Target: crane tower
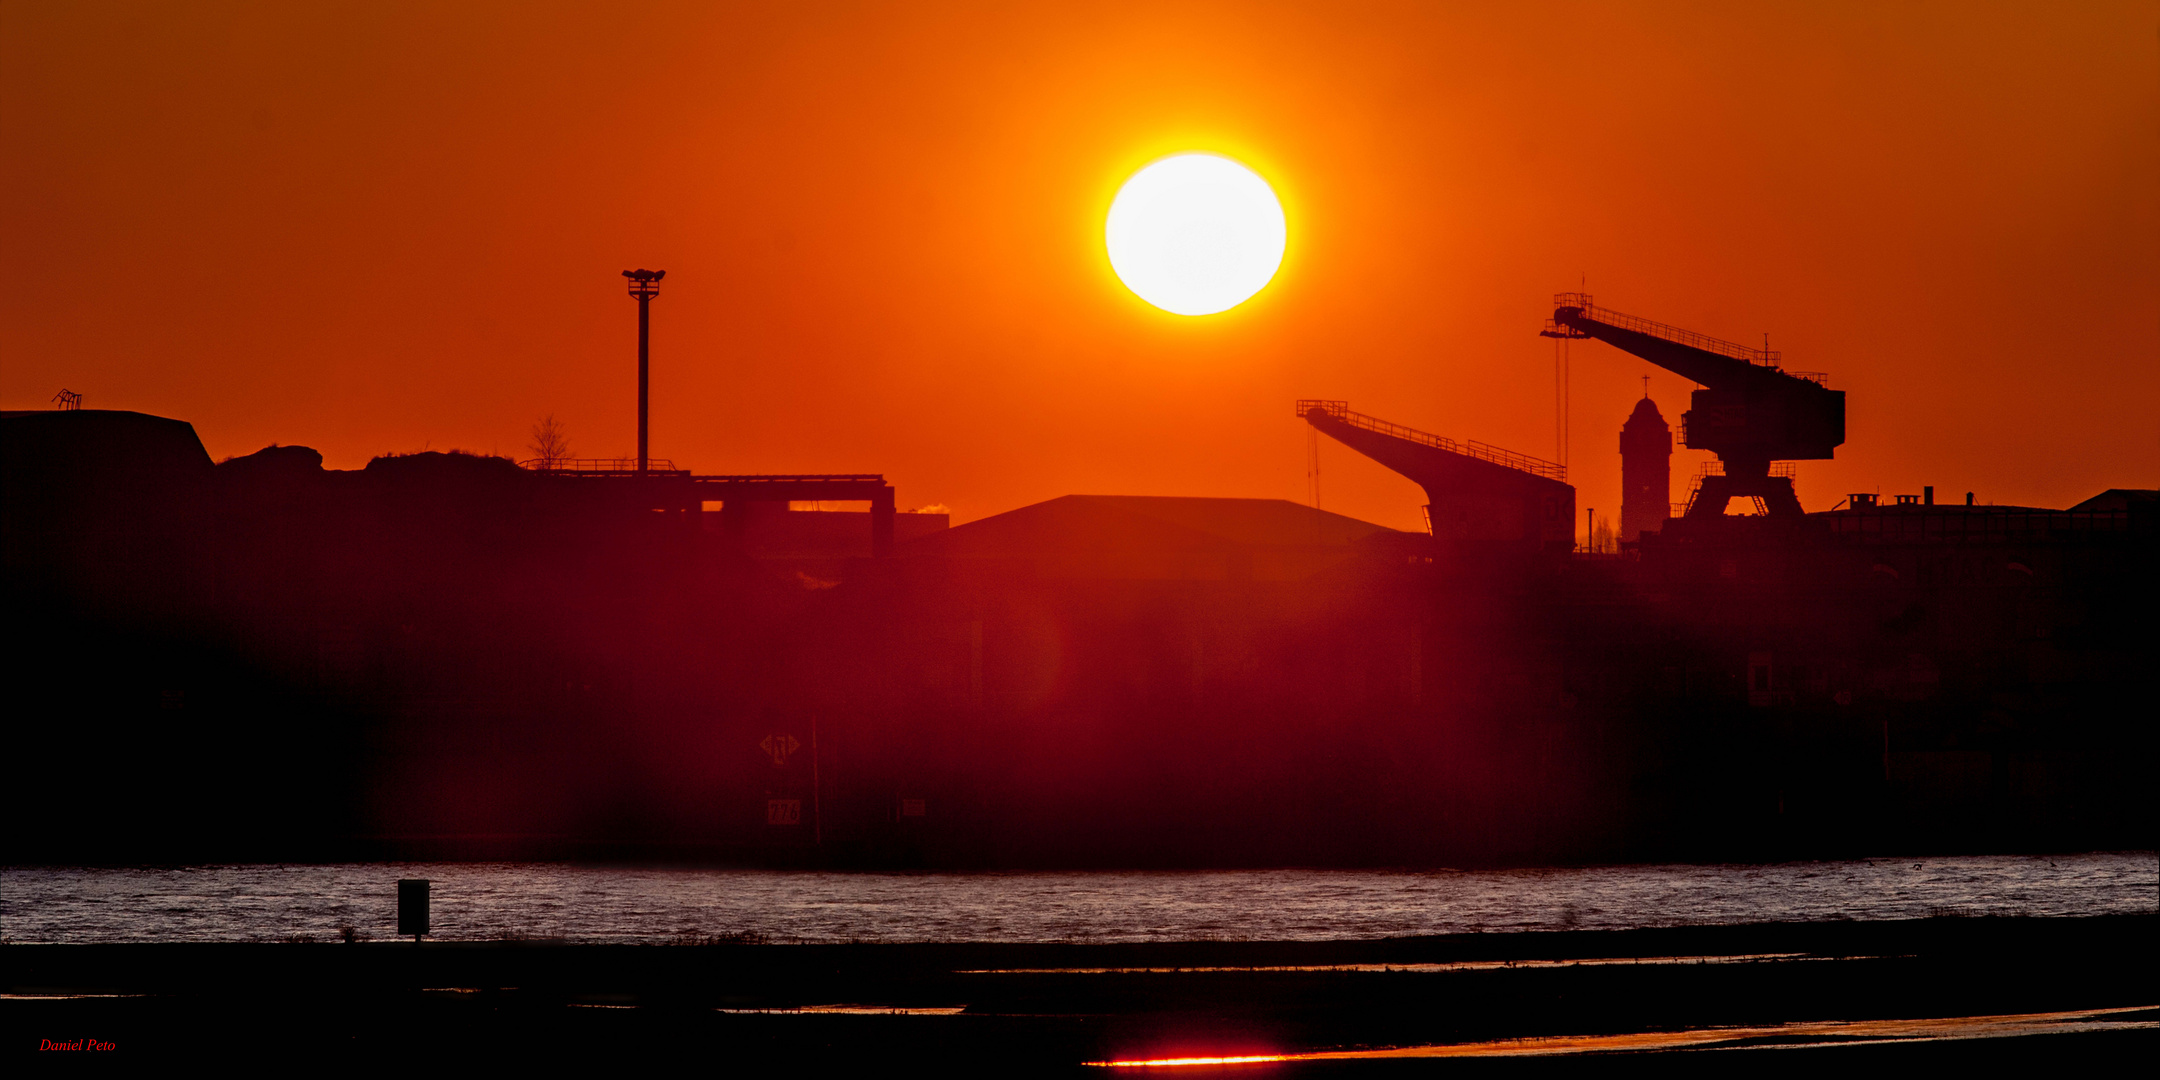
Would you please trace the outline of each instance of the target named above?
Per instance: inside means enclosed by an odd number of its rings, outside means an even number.
[[[1542,334],[1549,337],[1597,339],[1699,383],[1682,418],[1682,445],[1718,454],[1725,475],[1707,476],[1687,511],[1688,518],[1717,517],[1733,497],[1760,497],[1772,517],[1795,518],[1803,514],[1789,476],[1771,476],[1771,462],[1831,458],[1845,437],[1845,392],[1829,390],[1823,373],[1784,371],[1777,352],[1756,349],[1594,306],[1588,293],[1562,293],[1555,296],[1555,312]]]

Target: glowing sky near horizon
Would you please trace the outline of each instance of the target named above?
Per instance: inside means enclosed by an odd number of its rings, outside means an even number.
[[[457,447],[524,458],[535,422],[554,415],[581,457],[635,454],[637,313],[619,271],[642,264],[671,271],[652,313],[650,451],[706,474],[880,472],[907,506],[948,505],[955,525],[1074,492],[1311,499],[1307,432],[1291,403],[1321,397],[1414,428],[1548,459],[1558,455],[1552,295],[1586,286],[1600,304],[1731,341],[1773,340],[1793,369],[1824,371],[1849,398],[1847,443],[1799,472],[1802,505],[1825,509],[1850,491],[1975,493],[1981,503],[2065,507],[2112,487],[2151,487],[2159,439],[2160,75],[2150,0],[2051,5],[1807,4],[1665,7],[1592,0],[1565,9],[1382,0],[1369,4],[870,5],[415,3],[100,6],[19,0],[0,12],[0,408],[45,410],[63,386],[100,408],[187,419],[215,457],[304,444],[345,470],[385,453]],[[1274,280],[1225,313],[1188,318],[1145,306],[1107,258],[1107,210],[1142,167],[1201,150],[1264,177],[1289,224]],[[1618,430],[1645,391],[1676,421],[1692,384],[1606,345],[1576,342],[1567,378],[1577,509],[1619,507]],[[1421,488],[1326,439],[1319,446],[1324,508],[1392,528],[1424,530]],[[1681,448],[1671,464],[1674,501],[1709,455]]]

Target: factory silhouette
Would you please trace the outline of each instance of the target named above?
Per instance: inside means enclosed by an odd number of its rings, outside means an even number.
[[[944,513],[905,513],[884,475],[703,475],[647,453],[648,311],[662,272],[625,272],[640,309],[638,454],[633,460],[396,454],[341,472],[298,445],[213,463],[185,421],[78,406],[0,416],[16,782],[8,785],[9,861],[394,858],[616,858],[843,866],[1449,865],[2151,846],[2156,492],[2114,489],[2062,510],[1856,494],[1808,513],[1789,463],[1830,457],[1845,438],[1845,395],[1777,356],[1558,296],[1547,336],[1601,342],[1695,381],[1678,440],[1720,459],[1669,505],[1674,431],[1647,393],[1620,427],[1623,499],[1612,549],[1577,550],[1575,493],[1561,464],[1401,427],[1332,399],[1296,402],[1301,421],[1423,487],[1427,533],[1400,532],[1282,500],[1069,495],[951,528]]]

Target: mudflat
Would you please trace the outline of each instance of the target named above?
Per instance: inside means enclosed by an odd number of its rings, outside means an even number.
[[[666,945],[568,945],[537,941],[322,944],[0,945],[0,1043],[11,1057],[357,1063],[696,1061],[723,1068],[1113,1074],[1112,1062],[1200,1061],[1155,1068],[1303,1073],[1577,1069],[1655,1054],[1663,1067],[1766,1065],[1919,1058],[1939,1063],[2098,1060],[2160,1047],[2160,992],[2152,979],[2160,914],[2078,918],[1960,918],[1459,935],[1311,942],[774,945],[735,941]]]

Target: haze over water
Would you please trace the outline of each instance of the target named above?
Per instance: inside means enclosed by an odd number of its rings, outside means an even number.
[[[10,867],[0,871],[0,922],[10,943],[333,940],[348,926],[364,937],[388,938],[395,929],[395,881],[410,876],[433,880],[433,937],[445,940],[543,938],[592,943],[662,943],[696,937],[738,934],[778,942],[1325,940],[1451,933],[1963,916],[2071,916],[2154,912],[2160,905],[2160,860],[2150,851],[2055,856],[1989,856],[1750,865],[1664,865],[1485,871],[1265,871],[895,874],[602,868],[549,864],[382,864],[87,868]]]

